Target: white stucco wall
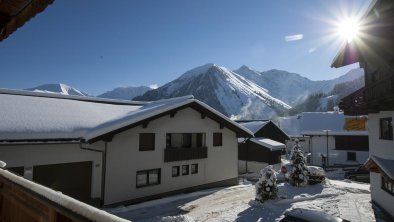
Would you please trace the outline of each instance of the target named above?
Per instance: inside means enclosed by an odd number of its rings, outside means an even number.
[[[327,154],[327,137],[325,136],[311,136],[311,146],[312,164],[315,165],[321,165],[322,163],[321,159],[322,161],[321,155],[322,153],[325,157]],[[332,154],[334,153],[332,152],[335,148],[335,138],[332,136],[328,136],[328,144],[329,162],[330,166],[333,162],[334,157]]]
[[[248,169],[248,173],[258,173],[264,168],[268,166],[268,163],[259,162],[253,161],[248,161],[247,164]],[[239,160],[238,163],[239,169],[239,173],[243,174],[246,173],[246,161],[244,160]],[[274,164],[272,165],[274,169],[274,170],[279,171],[281,167],[281,163],[277,163],[279,164]]]
[[[43,144],[39,145],[11,145],[7,146],[3,145],[0,146],[0,159],[7,163],[7,167],[25,167],[25,171],[24,178],[32,180],[34,172],[34,166],[52,164],[69,163],[87,161],[93,161],[91,196],[93,198],[99,198],[101,190],[101,162],[102,158],[100,153],[83,150],[80,149],[79,144]],[[97,147],[102,144],[96,143]]]
[[[363,164],[368,158],[369,152],[365,151],[343,150],[335,150],[335,136],[328,136],[328,149],[329,157],[328,161],[330,165],[338,164],[351,165]],[[327,153],[327,136],[324,135],[320,136],[311,136],[311,147],[312,163],[310,164],[317,165],[322,165],[322,160],[321,155],[322,153],[325,157]],[[356,161],[347,161],[347,152],[356,152]]]
[[[392,195],[381,188],[382,184],[381,183],[381,176],[380,174],[371,172],[370,175],[370,180],[371,198],[381,206],[386,211],[391,214],[392,217],[394,217],[394,198]]]
[[[385,159],[389,159],[394,160],[394,140],[385,140],[379,139],[380,129],[379,125],[380,123],[380,118],[386,118],[390,117],[394,119],[394,111],[381,111],[380,113],[372,114],[368,114],[369,124],[369,135],[370,155],[374,155]],[[394,217],[394,196],[381,189],[381,179],[380,175],[375,173],[371,173],[371,193],[372,199],[376,202]]]
[[[251,172],[256,173],[260,172],[261,168],[262,169],[269,165],[267,163],[252,161],[247,161],[247,165],[248,171],[250,174]],[[239,169],[238,167],[239,173],[243,174],[246,173],[246,161],[244,160],[240,160],[238,161]]]
[[[162,193],[199,185],[235,178],[238,176],[238,147],[236,135],[234,132],[226,128],[221,129],[218,123],[208,118],[202,119],[200,113],[191,108],[187,108],[180,111],[172,118],[168,115],[152,121],[144,129],[141,125],[136,127],[115,135],[112,141],[108,144],[107,165],[106,181],[105,204],[110,204],[128,200]],[[206,133],[206,145],[208,149],[208,158],[185,161],[168,162],[164,163],[164,150],[166,146],[166,133]],[[161,168],[161,184],[140,188],[136,188],[136,171]],[[139,133],[155,133],[155,151],[139,151]],[[172,167],[187,164],[189,165],[198,163],[198,173],[184,176],[172,177]],[[212,147],[213,132],[221,132],[223,136],[223,147]]]

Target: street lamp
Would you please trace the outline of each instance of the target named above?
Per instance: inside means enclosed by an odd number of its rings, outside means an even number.
[[[326,166],[329,166],[329,155],[328,140],[328,135],[329,131],[332,131],[327,129],[322,131],[326,133]]]

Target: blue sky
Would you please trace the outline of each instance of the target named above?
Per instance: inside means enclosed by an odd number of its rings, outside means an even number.
[[[208,63],[215,63],[235,70],[243,64],[260,71],[279,69],[297,73],[313,80],[332,79],[358,66],[357,64],[338,69],[330,68],[330,64],[340,46],[339,37],[333,37],[333,22],[342,15],[362,11],[368,7],[370,0],[287,0],[250,0],[246,1],[224,0],[124,0],[104,1],[56,0],[46,10],[31,20],[0,44],[1,78],[0,87],[22,89],[48,83],[64,83],[84,91],[92,95],[96,95],[119,86],[162,85],[176,78],[189,69]],[[285,41],[285,36],[302,35],[302,39],[295,41]]]

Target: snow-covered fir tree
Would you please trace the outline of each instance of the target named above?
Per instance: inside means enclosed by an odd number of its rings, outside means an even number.
[[[297,186],[299,186],[306,185],[308,181],[308,171],[305,162],[305,158],[301,149],[300,150],[301,147],[298,142],[297,140],[296,143],[293,148],[291,155],[292,169],[290,173],[290,177],[289,179],[291,184]]]
[[[278,190],[276,173],[271,165],[270,165],[260,171],[261,176],[259,180],[256,184],[255,186],[256,192],[256,197],[255,199],[261,202],[264,202],[265,200],[274,199],[277,195]]]

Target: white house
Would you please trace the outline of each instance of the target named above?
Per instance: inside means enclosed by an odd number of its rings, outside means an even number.
[[[297,136],[292,137],[305,141],[300,143],[304,151],[311,154],[310,163],[314,165],[362,165],[367,159],[369,154],[368,137],[368,132],[366,128],[366,122],[367,118],[364,116],[346,116],[341,112],[305,112],[295,117],[289,117],[280,119],[280,125],[284,131]],[[292,142],[288,142],[288,151],[292,148]]]
[[[7,163],[8,169],[34,181],[84,201],[100,200],[101,206],[125,203],[133,203],[176,193],[217,186],[233,185],[238,183],[238,154],[237,137],[252,137],[253,133],[201,102],[190,96],[152,102],[139,102],[59,95],[12,90],[0,90],[0,159]]]

